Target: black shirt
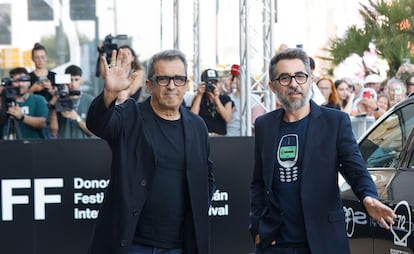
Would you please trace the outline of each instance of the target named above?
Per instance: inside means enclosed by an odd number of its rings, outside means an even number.
[[[206,94],[204,94],[200,103],[200,107],[199,114],[204,120],[207,126],[209,132],[212,132],[221,135],[226,135],[227,133],[227,124],[220,114],[217,112],[215,104],[210,102]],[[232,101],[230,97],[226,95],[219,95],[220,102],[225,106],[228,102]]]
[[[45,89],[39,92],[35,92],[35,94],[38,94],[44,97],[49,102],[53,96]],[[50,71],[48,71],[47,78],[51,81],[51,85],[54,86],[56,86],[55,79],[55,74],[57,73]],[[32,72],[30,73],[29,73],[31,80],[31,84],[32,86],[35,82],[39,81],[39,77],[33,72]]]
[[[273,180],[273,189],[277,201],[282,213],[284,214],[280,232],[275,241],[281,245],[307,244],[307,240],[301,201],[301,185],[302,167],[301,162],[304,154],[305,140],[309,119],[309,115],[299,121],[290,123],[282,121],[280,125],[279,136],[277,140],[277,152],[275,162],[276,162]]]
[[[169,121],[154,115],[158,127],[152,131],[151,136],[153,142],[156,161],[156,167],[149,188],[147,199],[142,211],[136,230],[134,242],[155,247],[168,249],[177,248],[182,248],[183,242],[183,230],[184,214],[187,207],[189,207],[188,190],[186,180],[185,159],[184,136],[182,120]]]

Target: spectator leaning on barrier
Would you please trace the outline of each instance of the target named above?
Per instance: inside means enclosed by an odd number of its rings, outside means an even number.
[[[53,137],[72,139],[88,138],[92,136],[92,133],[87,129],[85,121],[89,107],[93,99],[91,95],[81,92],[82,78],[82,69],[75,65],[70,65],[65,70],[65,74],[69,74],[71,80],[69,84],[62,84],[65,88],[60,91],[50,102],[51,106],[50,115],[50,132]]]

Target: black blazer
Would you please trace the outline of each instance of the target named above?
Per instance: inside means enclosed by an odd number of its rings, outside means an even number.
[[[150,98],[143,102],[138,104],[130,98],[123,104],[106,108],[101,94],[91,103],[86,123],[88,128],[96,135],[106,140],[112,150],[112,159],[110,183],[105,194],[105,198],[100,210],[93,237],[88,252],[92,254],[126,254],[132,242],[137,223],[147,196],[148,184],[151,180],[152,174],[156,168],[156,156],[149,133],[154,130],[155,122],[153,113],[150,104]],[[191,206],[191,211],[187,211],[185,222],[184,253],[209,254],[209,226],[208,209],[215,186],[210,157],[209,141],[206,127],[203,120],[183,107],[180,110],[184,127],[187,181]]]
[[[375,185],[366,168],[352,131],[350,119],[347,114],[340,111],[319,106],[311,102],[311,109],[309,123],[306,137],[302,168],[301,193],[301,199],[308,242],[312,253],[329,253],[344,254],[350,252],[345,226],[345,217],[338,185],[338,171],[342,174],[352,188],[357,197],[362,201],[365,196],[378,197]],[[283,116],[283,110],[279,109],[257,118],[255,126],[255,158],[254,171],[250,191],[251,204],[250,223],[250,230],[253,238],[256,234],[260,235],[263,247],[269,246],[277,234],[283,217],[274,198],[272,191],[272,182],[276,159],[278,130]]]

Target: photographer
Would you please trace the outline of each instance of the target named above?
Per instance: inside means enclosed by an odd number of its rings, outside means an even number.
[[[74,64],[65,68],[65,74],[70,74],[70,78],[71,80],[69,84],[58,84],[58,92],[50,102],[51,103],[50,126],[50,132],[53,138],[54,137],[70,139],[80,139],[92,137],[92,133],[86,127],[85,121],[89,107],[93,99],[91,95],[85,93],[81,93],[80,89],[83,81],[82,78],[82,69]],[[68,89],[66,90],[66,85]]]
[[[5,104],[5,100],[1,97],[3,97],[2,92],[4,88],[1,84],[0,89],[0,130],[3,130],[4,127],[7,122],[7,120],[8,116],[6,110],[7,112],[7,105]],[[1,137],[0,137],[1,140],[3,138]]]
[[[126,50],[127,54],[127,58],[124,60],[127,64],[128,68],[128,75],[134,73],[138,74],[130,86],[126,89],[120,92],[117,99],[116,104],[120,104],[124,102],[127,98],[133,98],[135,101],[140,102],[144,100],[146,96],[144,85],[144,68],[140,62],[135,52],[131,47],[127,45],[123,45],[119,47],[113,40],[126,40],[128,36],[124,35],[118,35],[114,37],[110,35],[107,35],[104,40],[103,44],[98,45],[99,56],[97,61],[97,65],[96,76],[103,78],[106,71],[100,59],[101,56],[105,56],[109,65],[110,61],[110,57],[112,53],[112,50],[117,50],[122,49]]]
[[[2,92],[2,100],[6,100],[6,102],[2,104],[7,106],[8,121],[6,125],[3,129],[3,137],[6,139],[45,139],[45,133],[46,121],[48,114],[48,109],[46,100],[42,96],[29,93],[28,92],[30,84],[30,78],[26,69],[22,67],[18,67],[11,70],[10,72],[11,84],[6,84]],[[6,89],[13,91],[12,86],[16,92],[6,92]]]
[[[229,96],[225,95],[221,95],[217,87],[217,83],[219,78],[216,70],[212,69],[206,69],[202,74],[202,83],[198,87],[198,91],[196,95],[193,100],[191,111],[196,114],[203,118],[208,128],[209,135],[213,136],[220,135],[227,135],[227,123],[231,120],[232,114],[232,102]]]
[[[28,93],[32,93],[36,94],[41,95],[49,102],[53,96],[55,92],[55,86],[56,88],[55,79],[55,73],[47,69],[47,64],[48,58],[47,51],[45,47],[39,43],[35,43],[35,44],[32,50],[32,60],[36,68],[29,74],[30,76],[31,85]]]

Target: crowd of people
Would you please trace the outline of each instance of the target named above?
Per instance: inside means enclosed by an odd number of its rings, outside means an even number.
[[[322,92],[325,98],[324,106],[338,109],[346,113],[351,116],[371,116],[377,119],[387,111],[391,107],[408,97],[414,89],[414,83],[410,83],[414,80],[414,65],[410,64],[408,67],[404,64],[394,77],[383,79],[377,74],[369,74],[363,79],[356,77],[346,77],[339,79],[335,79],[328,77],[319,77],[316,82],[319,88]]]
[[[122,253],[135,254],[158,253],[179,254],[188,253],[209,254],[209,240],[208,209],[216,186],[210,154],[209,136],[241,135],[240,115],[241,111],[239,65],[233,65],[231,70],[222,77],[215,68],[202,71],[201,80],[194,95],[184,100],[189,85],[187,57],[179,50],[167,50],[154,54],[149,61],[146,80],[144,70],[132,48],[125,45],[113,50],[110,58],[99,55],[99,75],[104,81],[103,91],[95,98],[82,92],[82,68],[73,64],[64,69],[70,80],[61,83],[46,66],[47,50],[37,42],[31,53],[36,67],[32,73],[20,67],[11,70],[9,84],[2,86],[0,127],[3,131],[3,139],[83,138],[99,137],[107,141],[112,153],[111,177],[93,234],[88,253]],[[258,254],[303,253],[349,253],[344,214],[337,183],[338,173],[342,173],[370,216],[388,230],[394,223],[395,213],[379,201],[375,185],[366,168],[351,128],[349,116],[365,114],[378,117],[387,109],[405,98],[414,88],[413,65],[401,67],[395,77],[383,82],[377,74],[368,75],[363,82],[353,77],[334,80],[328,77],[316,78],[314,62],[301,48],[288,48],[282,50],[271,59],[268,73],[270,80],[268,86],[278,99],[278,108],[267,113],[260,98],[254,95],[250,98],[255,137],[253,174],[250,189],[250,231]]]
[[[9,99],[2,96],[0,120],[1,139],[25,139],[40,138],[44,139],[63,138],[92,138],[96,137],[87,129],[84,121],[87,115],[87,110],[92,100],[92,96],[82,92],[82,69],[78,66],[68,66],[64,73],[70,75],[70,81],[66,84],[57,84],[55,78],[57,74],[47,68],[48,57],[47,48],[36,42],[32,50],[33,71],[27,74],[28,78],[13,77],[12,73],[21,71],[25,68],[20,67],[10,71],[11,82],[11,86],[20,87],[19,98],[13,98]],[[310,57],[310,62],[313,82],[312,97],[317,104],[336,109],[346,112],[350,116],[371,116],[377,119],[392,106],[404,99],[414,90],[414,65],[404,63],[398,70],[395,76],[385,80],[376,74],[369,74],[363,80],[356,76],[336,78],[325,76],[319,77],[313,74],[315,67],[315,61]],[[251,109],[251,119],[250,126],[253,136],[255,119],[269,110],[265,108],[262,98],[253,92],[248,93],[250,103],[249,107],[241,104],[240,66],[234,63],[229,71],[220,72],[215,69],[205,69],[202,73],[200,82],[194,81],[196,89],[185,94],[183,105],[204,119],[210,136],[242,136],[242,117],[247,107]],[[144,101],[149,96],[145,84],[145,70],[133,48],[128,45],[122,45],[118,49],[124,49],[127,54],[128,75],[136,73],[137,77],[133,84],[118,94],[116,103],[121,104],[130,98],[138,102]],[[17,119],[12,113],[20,110],[27,119],[39,116],[33,105],[29,107],[23,103],[28,96],[23,94],[39,95],[46,100],[39,104],[47,104],[45,124],[33,124],[30,120],[22,121],[20,114]],[[106,71],[102,63],[97,61],[97,76],[103,78]],[[282,44],[277,51],[281,52],[288,48],[286,44]],[[99,57],[104,54],[102,45],[98,45]],[[62,103],[70,108],[61,109]],[[275,107],[277,108],[282,105],[277,101]],[[0,92],[5,88],[0,85]],[[27,132],[27,129],[36,131]],[[106,56],[108,62],[110,57]],[[34,135],[35,132],[42,133]]]

